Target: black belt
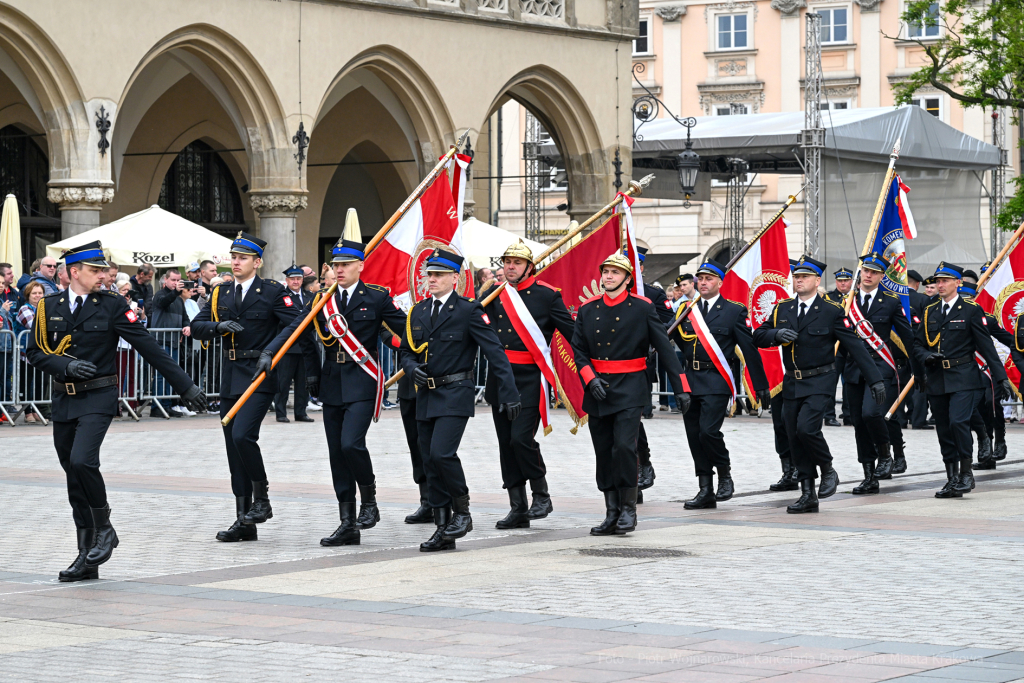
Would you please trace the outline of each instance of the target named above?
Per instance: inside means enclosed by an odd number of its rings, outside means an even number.
[[[228,360],[237,360],[253,358],[259,358],[263,351],[261,350],[243,350],[227,349],[226,353]]]
[[[355,362],[359,363],[360,362],[351,355],[339,349],[336,353],[335,363]],[[374,358],[373,354],[366,359],[362,363],[368,362],[369,358]]]
[[[949,369],[962,364],[974,362],[974,356],[970,355],[952,359],[944,359],[942,362],[942,369]]]
[[[52,391],[56,393],[70,395],[72,396],[92,390],[117,385],[118,381],[117,375],[109,375],[78,382],[70,382],[62,383],[55,380],[52,383]]]
[[[807,370],[796,369],[791,372],[786,372],[787,376],[800,380],[827,373],[835,369],[835,362]]]
[[[693,370],[697,371],[706,370],[713,370],[717,371],[717,366],[713,362],[693,360],[690,364]]]
[[[426,385],[428,389],[435,389],[441,386],[463,380],[472,380],[475,374],[471,371],[458,373],[437,377],[428,377],[427,380]]]

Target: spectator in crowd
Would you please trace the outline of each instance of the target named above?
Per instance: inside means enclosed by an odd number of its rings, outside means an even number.
[[[63,263],[59,263],[57,271],[57,280],[59,291],[66,291],[70,284],[70,278],[68,277],[66,265]]]
[[[135,365],[132,361],[131,346],[121,338],[118,343],[118,374],[122,395],[131,397],[135,381]],[[133,299],[133,286],[130,278],[127,273],[118,272],[115,277],[114,286],[119,294],[126,299],[131,310],[135,312],[139,320],[143,325],[147,324],[145,309],[139,305],[137,301]],[[128,403],[133,410],[136,408],[137,402],[129,399]],[[121,404],[118,403],[118,416],[121,416]]]
[[[21,277],[18,279],[17,288],[19,291],[23,290],[25,285],[31,280],[32,276],[38,272],[41,264],[41,259],[36,258],[32,263],[28,271],[23,273]]]
[[[186,325],[185,299],[191,299],[191,288],[187,289],[178,270],[171,268],[163,273],[160,280],[161,288],[154,294],[150,308],[150,330],[170,330],[181,331]],[[180,357],[179,351],[181,337],[180,333],[169,331],[156,332],[158,344],[177,362]],[[154,402],[160,404],[170,417],[180,417],[186,414],[183,407],[177,405],[173,399],[155,399]],[[172,393],[171,385],[160,376],[155,378],[154,386],[156,395],[162,396]],[[159,410],[155,413],[151,410],[150,417],[161,417]]]
[[[30,278],[29,282],[38,282],[43,286],[44,296],[60,291],[56,282],[57,264],[56,259],[50,256],[46,256],[41,259],[38,269]],[[22,296],[25,297],[24,288],[22,288]]]
[[[223,283],[233,283],[233,274],[229,272],[220,273],[220,277]]]
[[[328,288],[336,283],[336,277],[333,270],[330,265],[325,263],[322,269],[321,274],[322,288]]]
[[[200,278],[200,266],[199,262],[191,262],[186,269],[186,276],[187,280],[194,282],[198,282]]]
[[[315,276],[315,272],[309,265],[303,264],[299,266],[303,271],[304,277]]]
[[[676,282],[681,294],[681,298],[685,300],[684,303],[691,301],[700,295],[695,291],[693,274],[689,273],[685,273],[676,278]]]
[[[17,299],[15,294],[15,298],[0,298],[0,403],[14,403],[12,379],[13,377],[15,341],[13,335],[15,327],[14,317],[17,312]],[[0,281],[4,275],[4,266],[8,266],[6,271],[11,272],[10,266],[6,264],[0,264]],[[5,417],[0,413],[0,422],[6,421]]]
[[[16,305],[20,298],[19,291],[14,285],[14,273],[12,265],[8,263],[0,263],[0,303],[8,301],[11,301],[16,314]]]
[[[212,293],[211,288],[212,280],[217,277],[217,267],[212,260],[204,260],[200,262],[200,281],[206,291],[204,296],[209,297]]]
[[[501,283],[505,282],[505,278],[504,273],[502,268],[494,270],[494,277],[497,282]]]
[[[144,306],[149,306],[154,294],[151,282],[153,278],[155,270],[151,264],[144,263],[138,267],[136,275],[131,278],[134,299],[141,299]]]
[[[484,267],[475,271],[474,276],[474,282],[475,298],[479,299],[481,290],[483,289],[483,285],[487,282],[494,279],[494,272],[489,268]]]
[[[315,294],[320,291],[320,284],[319,279],[313,274],[304,276],[303,281],[303,289],[309,293]]]
[[[120,272],[119,265],[111,261],[108,261],[109,265],[107,270],[109,287],[113,290],[117,287],[117,279]]]
[[[25,301],[18,311],[15,327],[16,335],[27,330],[31,334],[38,304],[45,295],[44,286],[37,279],[31,279],[22,290],[22,295]],[[26,403],[36,400],[43,400],[45,396],[44,390],[47,377],[46,373],[26,364],[22,366],[28,369],[21,377],[21,390]],[[38,420],[33,409],[31,406],[25,408],[25,422],[33,423]],[[49,418],[49,406],[40,404],[39,409],[44,418]],[[21,349],[23,356],[25,348]]]

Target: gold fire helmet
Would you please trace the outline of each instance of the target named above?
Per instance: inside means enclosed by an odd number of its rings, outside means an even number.
[[[600,268],[607,266],[613,266],[633,275],[633,266],[625,255],[619,252],[616,252],[609,256],[601,263]]]
[[[533,254],[531,249],[524,242],[521,237],[517,242],[512,243],[505,251],[502,255],[502,261],[506,258],[519,258],[524,259],[531,263],[533,262]]]

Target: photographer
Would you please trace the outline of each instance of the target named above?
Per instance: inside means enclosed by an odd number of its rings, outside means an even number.
[[[186,315],[185,300],[191,298],[194,282],[183,280],[179,271],[172,268],[165,271],[160,279],[161,287],[153,296],[150,312],[150,330],[165,330],[155,332],[156,339],[161,348],[177,362],[180,360],[181,332],[188,319]],[[159,398],[153,400],[164,408],[170,417],[180,417],[186,414],[184,408],[178,405],[174,399]],[[170,386],[161,375],[150,380],[154,382],[154,392],[156,396],[164,396],[173,391]],[[150,417],[163,417],[158,413],[150,411]]]

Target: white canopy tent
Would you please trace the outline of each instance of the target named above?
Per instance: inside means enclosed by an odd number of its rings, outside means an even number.
[[[217,264],[229,262],[230,239],[153,205],[148,208],[110,223],[47,246],[47,254],[59,259],[63,251],[100,239],[108,258],[120,265],[137,267],[147,262],[158,268],[178,267],[208,259]]]
[[[535,257],[541,253],[547,248],[544,244],[531,240],[523,238],[511,232],[483,222],[472,217],[464,221],[462,225],[465,256],[475,268],[492,267],[500,267],[499,259],[507,247],[521,238],[533,252]]]

